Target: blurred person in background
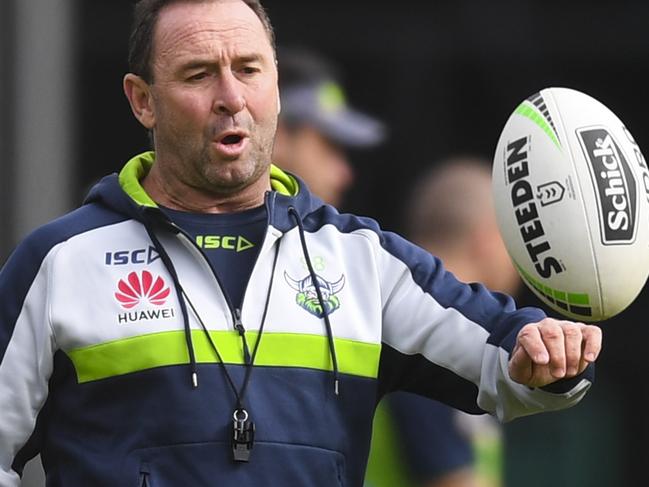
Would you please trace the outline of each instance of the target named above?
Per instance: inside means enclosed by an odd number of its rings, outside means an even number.
[[[377,417],[385,425],[378,432],[384,438],[375,438],[368,468],[368,476],[376,487],[405,484],[430,487],[494,487],[501,484],[501,456],[500,433],[498,425],[487,417],[470,416],[440,403],[405,392],[396,392],[387,396]],[[491,289],[513,295],[520,289],[520,279],[510,260],[497,226],[491,191],[491,163],[484,158],[459,156],[439,161],[418,178],[404,213],[407,238],[443,260],[447,269],[464,282],[479,282]],[[397,456],[406,468],[404,472],[396,475],[388,464]]]
[[[328,203],[337,207],[341,205],[345,193],[354,183],[354,172],[348,158],[350,149],[364,149],[378,146],[386,137],[386,128],[383,123],[349,106],[340,81],[339,69],[329,60],[307,49],[291,47],[280,47],[278,51],[281,109],[273,154],[274,162],[283,169],[294,173],[304,179],[311,191]]]
[[[299,48],[282,47],[278,51],[281,110],[273,157],[275,164],[303,178],[311,190],[329,204],[340,206],[346,193],[353,185],[353,168],[349,158],[349,149],[374,148],[384,140],[386,131],[382,123],[347,104],[339,68],[319,53]],[[513,292],[518,284],[517,274],[510,263],[497,229],[491,201],[489,168],[486,161],[464,158],[445,162],[442,168],[431,173],[419,185],[406,215],[411,235],[419,245],[443,258],[447,255],[449,270],[458,270],[457,277],[483,282],[492,289]],[[379,407],[368,469],[368,485],[375,487],[406,484],[430,487],[475,487],[480,485],[473,469],[474,459],[469,422],[459,417],[459,412],[438,402],[407,393],[395,393],[388,396],[388,404]]]

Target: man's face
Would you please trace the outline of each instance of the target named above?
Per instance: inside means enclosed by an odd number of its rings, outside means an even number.
[[[240,0],[222,0],[213,2],[172,4],[161,11],[155,28],[152,61],[153,81],[151,85],[152,108],[154,115],[153,127],[157,160],[168,175],[197,190],[211,193],[232,194],[259,180],[266,172],[270,163],[278,112],[277,74],[273,50],[262,23],[251,9]]]
[[[289,130],[280,123],[273,158],[274,163],[282,168],[294,173],[303,179],[311,191],[326,202],[335,206],[340,205],[345,192],[349,189],[353,182],[353,172],[343,150],[323,136],[319,131],[309,125],[305,125]]]

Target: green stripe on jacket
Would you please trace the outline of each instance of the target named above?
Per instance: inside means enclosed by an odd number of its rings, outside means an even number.
[[[164,366],[188,364],[189,360],[184,331],[171,331],[137,336],[77,349],[67,353],[75,367],[79,384]],[[329,371],[333,370],[327,337],[318,335],[267,332],[263,334],[255,362],[258,366],[297,367]],[[336,338],[335,342],[339,371],[345,374],[371,378],[377,378],[380,353],[380,345],[345,339]],[[243,365],[242,341],[237,332],[230,331],[211,331],[210,335],[225,363]],[[197,363],[215,363],[219,362],[203,330],[192,330],[192,339]],[[256,342],[258,334],[250,332],[246,334],[251,351]]]

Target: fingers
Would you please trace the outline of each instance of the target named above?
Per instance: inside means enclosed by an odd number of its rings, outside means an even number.
[[[563,378],[566,373],[566,347],[564,331],[558,322],[550,322],[539,326],[542,341],[546,348],[549,355],[549,365],[551,375],[557,379]]]
[[[558,380],[551,375],[549,363],[539,365],[532,359],[524,347],[518,346],[512,355],[509,365],[509,373],[511,378],[517,382],[532,387],[539,387]]]
[[[582,360],[582,330],[579,324],[568,323],[562,329],[565,348],[565,363],[566,367],[564,373],[565,376],[572,377],[578,374]],[[560,374],[553,374],[555,377],[560,378],[564,376]]]
[[[510,375],[514,381],[534,387],[546,385],[560,379],[573,377],[584,371],[590,362],[595,361],[601,349],[601,330],[595,326],[547,318],[540,322],[527,325],[521,329],[517,338],[517,343],[510,361]]]
[[[602,333],[600,328],[595,326],[584,326],[584,330],[583,328],[582,333],[584,340],[584,349],[583,351],[584,359],[589,362],[594,362],[599,355],[602,345]]]
[[[524,326],[519,333],[516,344],[523,348],[534,363],[544,365],[549,362],[549,355],[541,334],[540,328],[536,323]]]

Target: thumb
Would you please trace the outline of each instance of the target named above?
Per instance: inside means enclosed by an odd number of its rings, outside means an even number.
[[[509,374],[513,381],[523,384],[526,384],[530,382],[533,376],[533,361],[523,346],[517,345],[509,362]]]

